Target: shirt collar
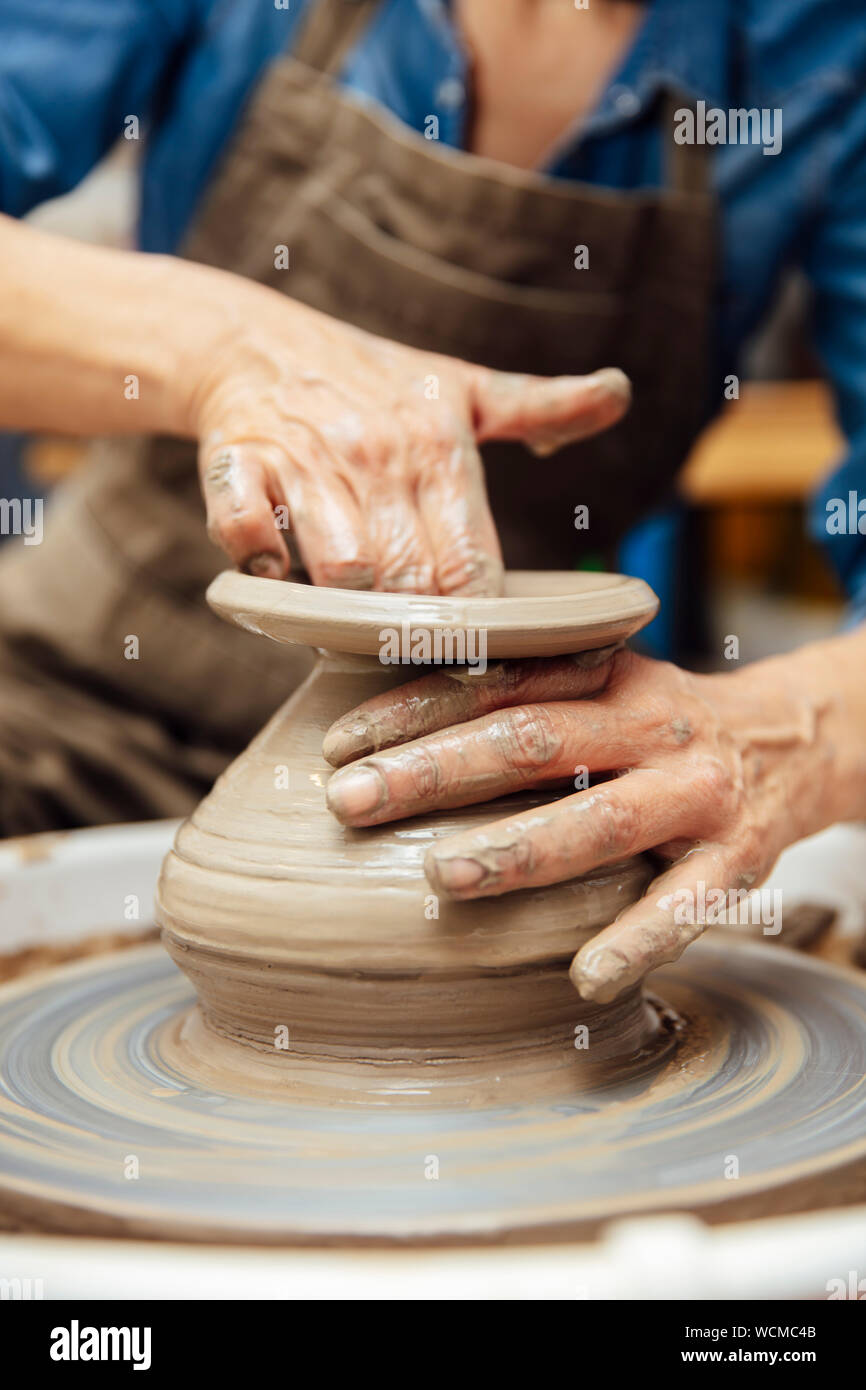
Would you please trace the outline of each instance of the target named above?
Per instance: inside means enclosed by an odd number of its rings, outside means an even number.
[[[728,105],[730,50],[731,0],[648,0],[646,18],[622,67],[611,82],[597,110],[584,126],[585,134],[595,134],[620,125],[648,110],[661,90],[670,90],[726,109]],[[427,20],[432,22],[442,38],[446,29],[454,49],[459,53],[459,40],[454,27],[453,0],[413,0]]]
[[[697,99],[704,99],[710,104],[726,108],[729,103],[731,47],[731,0],[651,0],[647,28],[650,45],[650,69],[656,79]]]

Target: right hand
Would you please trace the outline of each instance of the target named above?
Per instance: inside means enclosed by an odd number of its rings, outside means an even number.
[[[238,306],[232,331],[210,358],[193,400],[193,422],[200,441],[200,473],[210,535],[240,568],[258,576],[284,578],[290,567],[286,528],[277,524],[287,516],[298,557],[315,584],[349,588],[441,594],[498,594],[502,588],[502,558],[487,498],[478,444],[489,439],[518,439],[540,455],[613,425],[629,407],[629,380],[615,368],[584,377],[541,378],[501,373],[447,357],[418,351],[361,331],[256,286],[252,294]]]

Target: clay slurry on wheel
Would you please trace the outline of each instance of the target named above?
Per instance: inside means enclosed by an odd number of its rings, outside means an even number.
[[[272,1243],[348,1240],[514,1238],[547,1232],[574,1233],[616,1214],[676,1209],[739,1214],[757,1197],[761,1214],[838,1203],[845,1194],[830,1177],[866,1157],[866,986],[857,975],[796,956],[785,949],[704,939],[655,978],[687,1024],[673,1046],[623,1082],[611,1077],[576,1093],[565,1070],[560,1093],[502,1103],[493,1092],[474,1104],[402,1093],[400,1072],[371,1066],[363,1088],[344,1088],[340,1062],[330,1062],[304,1093],[309,1059],[285,1059],[284,1090],[245,1094],[242,1072],[214,1090],[193,1074],[201,1067],[195,1045],[183,1043],[194,991],[158,947],[141,948],[0,989],[0,1209],[6,1218],[42,1229]],[[725,1160],[737,1155],[740,1178],[725,1179]],[[136,1154],[139,1178],[125,1179],[124,1162]],[[424,1177],[430,1155],[437,1157],[438,1179]]]
[[[353,831],[327,810],[322,736],[335,720],[405,675],[375,660],[379,630],[413,624],[485,627],[491,657],[580,653],[623,638],[651,619],[657,603],[646,587],[618,576],[512,575],[503,599],[449,599],[387,594],[350,594],[234,575],[217,581],[210,600],[232,621],[275,638],[324,648],[313,673],[224,774],[179,832],[161,872],[155,910],[172,963],[159,947],[79,965],[0,992],[0,1213],[36,1228],[262,1242],[512,1239],[586,1230],[616,1214],[681,1208],[743,1215],[757,1199],[762,1213],[842,1200],[841,1174],[866,1155],[866,987],[860,979],[767,947],[706,940],[652,978],[661,1004],[635,985],[609,1004],[583,1000],[570,985],[567,967],[578,949],[644,892],[654,868],[642,855],[568,881],[470,903],[440,899],[432,915],[423,857],[439,837],[546,803],[552,792],[531,788],[500,800]]]

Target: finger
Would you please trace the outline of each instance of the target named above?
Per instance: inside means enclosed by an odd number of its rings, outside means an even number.
[[[200,474],[207,515],[207,528],[210,538],[224,550],[238,567],[260,577],[281,578],[287,573],[289,561],[285,541],[276,523],[267,469],[263,457],[254,444],[238,444],[202,449],[200,457]]]
[[[624,911],[616,921],[584,945],[569,968],[572,981],[583,998],[607,1003],[659,965],[678,959],[688,944],[701,934],[708,924],[706,907],[718,901],[716,893],[726,894],[734,879],[728,849],[699,847],[653,882],[644,897]]]
[[[297,546],[311,580],[316,585],[350,589],[373,589],[376,577],[374,555],[359,501],[333,467],[329,456],[312,437],[300,452],[294,454],[283,485],[292,518]]]
[[[468,595],[500,595],[503,589],[504,569],[497,533],[489,507],[482,463],[474,442],[467,432],[463,438],[442,448],[419,473],[418,506],[433,555],[437,590],[443,594]]]
[[[450,836],[427,852],[425,871],[433,888],[459,900],[497,895],[518,889],[542,886],[580,876],[601,865],[611,864],[690,832],[694,834],[699,804],[688,782],[668,771],[639,770],[533,811],[504,819],[483,829]]]
[[[381,591],[424,593],[436,592],[434,557],[421,520],[409,489],[400,483],[388,481],[380,484],[372,498],[368,516],[368,529],[376,566],[375,587]]]
[[[589,376],[535,377],[476,369],[472,391],[476,438],[480,441],[491,439],[515,439],[523,441],[538,455],[548,455],[563,445],[588,437],[616,423],[627,411],[631,398],[630,380],[617,368],[605,368]]]
[[[324,757],[335,768],[371,753],[424,737],[438,730],[460,724],[508,706],[577,699],[601,691],[609,678],[612,657],[619,647],[611,646],[561,657],[499,662],[489,665],[483,673],[468,672],[466,668],[437,672],[376,696],[335,721],[326,734],[323,745]]]
[[[328,807],[343,823],[358,826],[376,824],[429,811],[477,803],[535,784],[574,775],[574,748],[580,749],[581,765],[589,771],[606,770],[625,756],[626,744],[617,744],[620,723],[608,709],[569,704],[515,706],[386,751],[336,772],[329,780],[327,794]]]

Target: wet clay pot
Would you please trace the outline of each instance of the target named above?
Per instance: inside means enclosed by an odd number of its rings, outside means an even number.
[[[310,677],[223,775],[179,833],[161,874],[156,908],[167,950],[196,987],[201,1011],[190,1025],[200,1055],[226,1053],[225,1040],[261,1054],[271,1069],[309,1059],[311,1066],[380,1063],[391,1070],[470,1060],[495,1072],[508,1060],[549,1048],[568,1050],[569,1067],[637,1055],[656,1034],[659,1019],[636,988],[609,1006],[586,1003],[574,991],[566,971],[579,946],[640,895],[652,872],[644,860],[634,859],[565,883],[464,904],[436,898],[422,870],[425,853],[436,838],[541,804],[554,793],[526,793],[472,807],[361,830],[343,828],[326,808],[325,790],[330,770],[322,755],[322,736],[334,720],[374,694],[424,673],[418,665],[384,665],[379,658],[385,629],[484,633],[488,660],[587,651],[624,639],[652,618],[658,602],[644,583],[613,574],[513,573],[502,599],[450,599],[330,590],[224,573],[210,586],[209,602],[223,617],[275,640],[314,645],[322,654]],[[583,1051],[573,1045],[578,1026],[586,1024],[592,1044]]]
[[[866,1194],[866,988],[859,977],[773,947],[708,936],[655,976],[664,1008],[634,989],[610,1006],[587,1005],[571,988],[566,967],[582,943],[638,895],[651,870],[637,860],[564,884],[466,904],[435,902],[421,865],[433,839],[544,799],[526,796],[365,830],[347,831],[326,810],[322,736],[333,720],[376,691],[418,673],[410,667],[384,668],[377,659],[384,628],[482,629],[490,657],[592,650],[626,636],[652,615],[656,603],[644,586],[614,576],[513,575],[506,599],[455,601],[330,591],[232,575],[216,580],[210,599],[222,614],[262,634],[326,649],[314,673],[221,779],[180,833],[161,874],[158,908],[167,947],[188,981],[156,945],[81,962],[0,988],[0,1225],[101,1235],[282,1245],[395,1245],[588,1239],[615,1216],[686,1210],[718,1221],[862,1200]],[[131,1153],[140,1161],[140,1180],[127,1182],[123,1166]],[[737,1155],[740,1176],[729,1182],[729,1155]]]

